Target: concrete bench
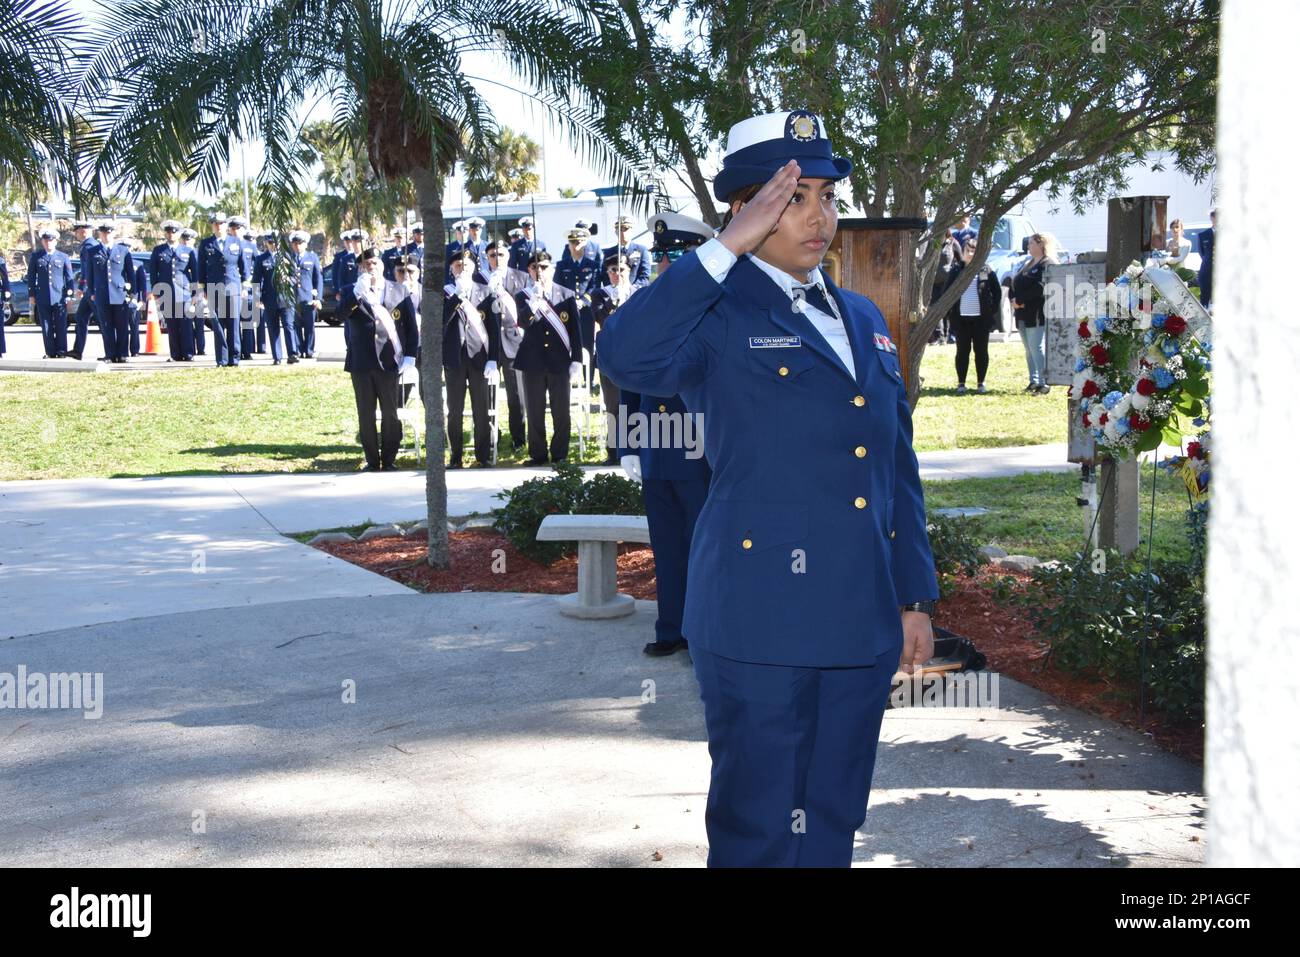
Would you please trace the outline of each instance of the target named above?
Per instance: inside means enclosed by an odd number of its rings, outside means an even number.
[[[559,598],[560,613],[573,618],[594,619],[619,617],[632,614],[635,609],[633,597],[617,592],[616,567],[617,546],[619,542],[650,543],[646,516],[610,515],[580,515],[554,514],[544,518],[536,536],[537,541],[578,541],[578,592]]]

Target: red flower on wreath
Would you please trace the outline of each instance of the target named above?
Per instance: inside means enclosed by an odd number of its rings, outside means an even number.
[[[1138,379],[1137,386],[1137,392],[1144,396],[1148,396],[1153,395],[1156,390],[1156,385],[1153,379],[1145,377]]]
[[[1100,394],[1100,389],[1092,379],[1089,379],[1084,382],[1082,389],[1082,397],[1086,398],[1098,395]]]
[[[1188,446],[1188,457],[1193,458],[1203,458],[1202,445],[1198,442],[1192,441]]]
[[[1186,330],[1187,324],[1185,319],[1180,316],[1175,315],[1171,315],[1166,318],[1164,328],[1167,334],[1174,336],[1179,336]]]
[[[1145,431],[1149,429],[1151,425],[1150,420],[1139,418],[1139,420],[1136,424],[1136,427],[1141,431]]]
[[[1089,415],[1085,412],[1082,416],[1082,423],[1085,428],[1091,428],[1091,423]]]
[[[1078,333],[1081,338],[1088,338],[1090,334],[1088,327],[1088,323],[1085,321],[1080,323],[1078,330]]]
[[[1105,347],[1101,345],[1095,345],[1089,350],[1094,364],[1099,366],[1107,364],[1110,360],[1109,354]]]
[[[1109,418],[1108,413],[1103,412],[1099,419],[1099,425],[1104,426],[1107,422]]]

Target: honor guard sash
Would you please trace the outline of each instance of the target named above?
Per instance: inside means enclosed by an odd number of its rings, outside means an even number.
[[[549,301],[542,297],[538,306],[538,310],[550,325],[554,328],[564,344],[565,350],[571,352],[571,341],[564,324]]]

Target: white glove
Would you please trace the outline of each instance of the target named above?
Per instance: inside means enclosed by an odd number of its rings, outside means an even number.
[[[642,482],[641,466],[639,455],[633,454],[621,456],[620,463],[621,467],[623,468],[629,479],[638,483]]]
[[[504,278],[499,272],[495,272],[489,275],[488,286],[489,290],[493,293],[498,293],[502,291]]]
[[[577,362],[571,362],[569,366],[569,373],[572,382],[577,375],[581,367],[581,364]]]
[[[488,360],[485,366],[485,377],[490,381],[494,381],[497,374],[497,363],[492,360]]]

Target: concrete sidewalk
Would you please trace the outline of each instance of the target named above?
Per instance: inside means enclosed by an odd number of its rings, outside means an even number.
[[[0,638],[104,622],[194,610],[272,603],[288,600],[405,593],[400,585],[282,537],[287,533],[391,521],[416,521],[426,517],[424,472],[322,473],[0,482]],[[1063,463],[1064,445],[922,454],[924,477],[958,478],[1073,468]],[[547,467],[460,470],[447,473],[449,516],[488,513],[502,503],[493,496],[530,478],[552,474]],[[587,473],[622,471],[613,467],[589,467]]]
[[[561,618],[550,595],[419,595],[286,602],[98,625],[0,641],[0,671],[103,673],[105,702],[99,720],[68,710],[0,710],[0,864],[8,866],[441,865],[699,866],[705,859],[704,809],[710,769],[698,692],[686,655],[650,660],[639,649],[653,630],[653,605],[642,601],[631,618],[593,623]],[[1196,866],[1205,852],[1199,769],[1151,747],[1141,735],[1055,703],[1032,689],[1001,678],[999,709],[911,709],[886,713],[867,823],[858,836],[855,862],[870,866]],[[355,683],[355,703],[342,702],[348,683]]]

